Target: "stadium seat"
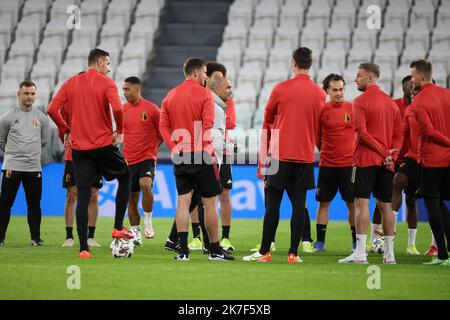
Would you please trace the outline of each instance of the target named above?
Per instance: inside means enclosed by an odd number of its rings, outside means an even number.
[[[241,85],[238,80],[238,85],[234,88],[233,93],[233,98],[238,104],[239,102],[239,108],[237,108],[237,109],[239,113],[244,109],[244,105],[249,108],[254,109],[255,109],[256,105],[256,99],[257,93],[254,86],[250,83],[244,84]]]
[[[389,42],[385,43],[381,43],[378,49],[375,51],[374,62],[380,65],[383,64],[390,66],[390,69],[393,70],[397,67],[398,61],[398,59],[400,52],[396,43],[392,42]]]
[[[291,59],[292,55],[292,51],[296,48],[292,48],[289,43],[285,42],[277,42],[271,49],[269,55],[269,65],[278,64],[284,64],[286,69],[290,69]]]
[[[363,61],[368,62],[372,62],[373,56],[373,52],[371,48],[362,46],[361,48],[358,44],[358,46],[355,46],[350,50],[347,61],[347,65],[352,65],[361,63]]]
[[[322,58],[321,66],[327,66],[334,65],[332,66],[338,69],[333,72],[341,73],[340,72],[344,69],[345,65],[346,57],[347,53],[345,48],[342,43],[328,44],[327,42],[327,48],[323,51]]]
[[[62,62],[63,54],[66,48],[66,47],[61,45],[60,40],[57,38],[49,37],[51,38],[44,38],[44,39],[39,48],[38,55],[38,61],[43,60],[53,60],[55,65],[60,66]]]
[[[223,38],[223,42],[231,40],[240,42],[239,43],[239,45],[242,49],[247,44],[248,32],[248,28],[244,22],[240,20],[238,20],[234,22],[230,22],[225,28]]]
[[[252,23],[253,17],[253,11],[256,1],[241,0],[237,0],[232,3],[229,10],[228,17],[229,26],[237,23],[243,23],[248,29]]]
[[[51,2],[53,2],[50,0],[34,0],[30,1],[26,1],[22,12],[23,15],[26,16],[34,14],[38,14],[47,15],[48,10]]]
[[[255,20],[255,24],[250,28],[249,33],[249,43],[255,44],[260,43],[264,45],[267,49],[272,47],[273,42],[273,38],[275,29],[271,21],[267,20]]]
[[[356,18],[355,12],[358,11],[354,0],[337,0],[333,10],[332,21],[332,25],[341,24],[339,23],[344,23],[348,25],[348,27],[353,28],[354,24],[355,24]]]
[[[376,48],[377,42],[377,38],[379,31],[375,29],[371,30],[365,25],[359,25],[353,32],[353,46],[360,47],[369,47],[373,52]]]
[[[380,40],[379,38],[380,45],[393,44],[395,45],[398,51],[402,49],[403,47],[404,30],[402,25],[401,24],[398,20],[394,20],[385,25],[380,34]]]
[[[294,49],[298,46],[299,40],[299,33],[300,27],[296,21],[291,19],[289,19],[284,21],[282,20],[281,19],[280,24],[277,28],[275,34],[275,43],[284,42],[288,42],[290,47]]]
[[[280,3],[279,1],[267,0],[261,0],[256,7],[254,18],[255,24],[260,21],[263,21],[268,24],[272,25],[272,28],[276,26],[278,23],[278,19],[280,8]]]
[[[411,26],[413,26],[417,24],[422,22],[426,24],[429,30],[430,29],[434,27],[435,19],[435,12],[436,10],[434,5],[431,1],[427,1],[424,0],[420,1],[416,1],[411,13]]]
[[[413,45],[417,44],[422,46],[427,52],[430,46],[430,31],[425,21],[420,20],[413,25],[407,30],[406,34],[405,43],[409,45]]]
[[[388,6],[387,7],[386,12],[384,18],[385,23],[390,22],[398,22],[402,27],[404,30],[407,26],[409,13],[409,7],[406,1],[404,0],[398,0],[394,1],[390,1]]]
[[[308,19],[306,26],[303,28],[300,41],[302,46],[312,47],[317,48],[323,48],[325,40],[325,28],[321,22],[310,22]]]
[[[277,63],[270,65],[266,70],[264,76],[264,86],[262,87],[266,88],[267,86],[272,87],[277,83],[287,80],[289,76],[289,71],[286,67],[286,63]]]
[[[243,64],[238,74],[237,84],[239,88],[245,87],[252,88],[251,92],[256,96],[260,89],[262,84],[263,70],[258,63],[252,62],[254,63],[249,63]]]
[[[243,62],[244,64],[249,63],[255,63],[259,65],[261,69],[265,69],[268,59],[268,54],[269,52],[267,47],[261,43],[259,42],[252,42],[250,46],[246,48],[245,49],[243,53]]]
[[[280,25],[284,24],[285,22],[294,23],[298,25],[297,31],[300,31],[300,28],[303,26],[304,22],[305,5],[302,0],[298,1],[299,0],[289,1],[287,0],[281,8],[280,15]]]
[[[18,84],[25,79],[30,67],[29,65],[30,63],[23,57],[19,58],[10,58],[3,66],[1,76],[1,83],[6,82],[10,82]]]
[[[235,69],[236,70],[240,68],[242,57],[242,49],[237,45],[233,44],[233,42],[229,41],[230,42],[225,42],[219,47],[217,55],[217,60],[220,61],[229,67],[231,67]]]
[[[346,49],[344,50],[348,50],[350,46],[351,34],[351,29],[348,23],[342,22],[336,22],[338,23],[333,23],[331,27],[328,29],[327,34],[327,46],[332,46],[337,43],[340,47],[341,45]]]
[[[56,77],[59,70],[59,66],[58,66],[53,63],[52,65],[52,60],[44,60],[41,62],[39,62],[34,65],[31,74],[30,79],[31,77],[32,81],[43,80],[47,81],[48,85],[52,87],[54,86]]]
[[[425,59],[427,54],[427,50],[424,49],[422,45],[416,44],[412,44],[407,46],[404,50],[402,54],[401,61],[402,64],[405,64],[417,59]]]
[[[327,0],[314,0],[316,1],[312,1],[310,5],[306,16],[307,18],[307,23],[313,23],[313,24],[317,23],[321,25],[325,28],[327,28],[329,24],[330,17],[331,11],[331,6],[329,1]]]

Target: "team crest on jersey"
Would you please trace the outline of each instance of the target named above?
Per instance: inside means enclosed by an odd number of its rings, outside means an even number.
[[[37,127],[39,124],[38,120],[37,119],[33,119],[32,121],[32,125],[33,127]]]
[[[141,115],[141,119],[142,121],[146,121],[148,117],[146,112],[142,112]]]
[[[350,114],[348,113],[347,112],[344,116],[344,120],[345,122],[349,122],[350,120]]]

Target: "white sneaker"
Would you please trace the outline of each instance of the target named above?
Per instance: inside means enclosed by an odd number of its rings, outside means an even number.
[[[89,247],[101,247],[101,245],[97,243],[95,239],[93,238],[88,238],[87,242]]]
[[[367,258],[365,257],[357,257],[355,253],[352,253],[352,254],[345,258],[339,260],[339,263],[346,263],[363,264],[368,264]]]
[[[256,252],[251,255],[243,257],[243,261],[251,262],[253,261],[266,262],[270,262],[272,259],[270,252],[269,252],[264,255],[262,255],[258,252]]]
[[[63,247],[73,247],[74,243],[74,239],[73,238],[70,238],[66,239],[62,246]]]
[[[145,226],[145,237],[148,239],[152,239],[156,236],[155,235],[152,224],[150,224]]]
[[[133,243],[135,247],[138,247],[143,246],[142,236],[140,230],[141,229],[135,230],[132,229],[133,239]]]

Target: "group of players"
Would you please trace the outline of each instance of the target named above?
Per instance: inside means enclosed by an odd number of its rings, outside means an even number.
[[[294,51],[292,57],[293,77],[275,86],[265,109],[257,176],[265,181],[265,212],[261,244],[252,255],[244,257],[244,261],[271,261],[282,199],[285,189],[292,204],[291,235],[288,263],[299,263],[298,248],[301,240],[310,238],[309,216],[306,207],[306,191],[315,188],[314,176],[315,146],[320,150],[320,168],[316,199],[320,202],[317,214],[317,239],[313,251],[325,251],[325,234],[328,221],[328,209],[338,190],[348,207],[354,253],[338,262],[345,263],[367,263],[366,244],[369,222],[369,200],[372,193],[377,200],[377,211],[381,216],[385,245],[383,263],[395,265],[394,244],[396,214],[400,206],[402,189],[407,195],[409,235],[407,253],[419,254],[415,246],[417,222],[416,198],[423,195],[438,254],[429,264],[449,265],[446,241],[450,244],[450,212],[443,201],[450,198],[450,91],[432,84],[432,65],[424,59],[411,62],[411,75],[403,80],[405,96],[396,103],[377,86],[380,72],[376,64],[364,63],[359,66],[355,81],[362,94],[351,104],[345,100],[345,80],[340,76],[332,73],[324,80],[322,89],[312,81],[309,74],[312,63],[312,51],[304,46]],[[218,62],[206,62],[199,58],[188,58],[182,67],[187,80],[171,90],[163,101],[161,109],[141,96],[141,81],[136,77],[128,77],[122,84],[127,103],[122,106],[115,83],[108,77],[110,61],[109,53],[96,48],[88,55],[88,69],[65,82],[48,106],[48,114],[56,124],[66,149],[63,185],[67,190],[65,210],[66,224],[66,240],[63,246],[73,246],[73,221],[76,214],[81,258],[90,258],[90,247],[99,246],[94,237],[98,208],[97,200],[103,177],[107,180],[118,180],[113,238],[131,239],[136,245],[142,245],[138,204],[141,190],[146,239],[155,237],[152,222],[153,200],[152,189],[159,145],[164,142],[171,152],[178,195],[176,217],[165,248],[177,251],[176,260],[189,260],[190,250],[204,249],[210,260],[235,260],[231,253],[234,249],[229,239],[231,220],[230,190],[232,186],[231,159],[238,146],[229,139],[227,131],[235,127],[236,117],[230,81],[226,77],[226,68]],[[22,82],[18,93],[20,106],[4,115],[0,121],[0,146],[5,152],[0,200],[0,245],[4,244],[10,213],[20,182],[24,185],[28,207],[28,217],[33,245],[41,245],[40,232],[42,179],[40,163],[40,149],[48,139],[49,124],[47,118],[40,111],[32,109],[36,88],[32,82]],[[191,216],[194,240],[188,244],[189,212]],[[219,236],[218,198],[221,204],[222,240]],[[130,231],[122,225],[127,208],[131,226]],[[374,214],[373,231],[380,226]],[[117,127],[113,132],[111,109]],[[200,240],[200,226],[203,231],[203,246]],[[123,155],[117,148],[123,143]]]

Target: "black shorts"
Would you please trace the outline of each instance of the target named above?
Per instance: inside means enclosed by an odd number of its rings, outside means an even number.
[[[128,166],[125,159],[117,147],[110,145],[102,148],[90,150],[81,150],[83,151],[72,149],[72,155],[74,160],[75,170],[75,174],[77,178],[77,186],[91,186],[96,180],[99,175],[103,176],[108,181],[110,181],[126,174],[130,175]]]
[[[339,190],[342,199],[346,202],[354,202],[354,196],[352,190],[351,182],[352,172],[352,167],[320,167],[319,171],[318,184],[316,195],[316,200],[320,202],[331,202],[334,198],[338,190]]]
[[[220,177],[221,187],[224,189],[232,189],[232,170],[230,161],[226,159],[226,156],[224,156],[223,161],[220,167]]]
[[[184,154],[183,159],[191,158],[191,160],[186,163],[174,164],[174,173],[176,181],[177,191],[179,195],[187,194],[196,188],[201,197],[209,198],[216,196],[221,193],[220,178],[218,169],[216,164],[212,164],[211,160],[206,161],[204,160],[200,163],[195,163],[193,159],[202,159],[202,157],[195,156],[193,153],[188,154]],[[204,153],[203,158],[210,156]]]
[[[73,161],[65,161],[64,176],[63,175],[62,187],[66,189],[72,186],[76,186],[76,180]],[[95,181],[92,185],[93,188],[100,189],[103,187],[103,183],[101,175],[98,175],[96,180]]]
[[[417,196],[416,191],[417,193],[418,188],[419,172],[419,167],[418,163],[414,160],[410,158],[406,157],[407,158],[404,158],[397,171],[397,173],[401,173],[405,175],[406,176],[408,180],[408,184],[404,190],[404,193],[408,196],[416,198]]]
[[[270,170],[276,170],[273,175],[268,175],[268,185],[278,189],[286,189],[290,188],[297,189],[310,190],[315,188],[314,169],[314,163],[299,163],[279,161],[272,158],[271,163]]]
[[[153,186],[154,176],[156,164],[154,160],[149,159],[129,166],[130,171],[131,175],[131,192],[140,192],[140,186],[139,182],[141,178],[147,177],[152,179],[152,184]]]
[[[424,197],[439,198],[442,200],[450,200],[450,167],[436,167],[430,168],[424,167],[420,167],[419,182],[419,187],[418,194],[424,196]]]
[[[377,199],[382,202],[388,203],[392,203],[393,183],[393,179],[394,173],[380,166],[361,167],[353,166],[352,178],[353,190],[355,198],[359,198],[370,199],[371,193]]]

